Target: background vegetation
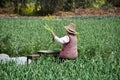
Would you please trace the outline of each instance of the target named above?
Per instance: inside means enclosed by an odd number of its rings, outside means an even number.
[[[83,48],[83,54],[86,50],[94,51],[91,53],[93,54],[95,50],[99,51],[102,53],[110,52],[115,51],[118,49],[119,49],[119,36],[120,26],[119,28],[120,22],[119,24],[120,19],[116,17],[104,18],[103,19],[101,18],[96,19],[97,17],[94,19],[95,18],[91,18],[83,19],[85,18],[71,19],[62,19],[58,20],[54,19],[47,19],[49,20],[43,19],[33,19],[29,18],[23,19],[0,19],[0,27],[1,25],[0,34],[0,52],[4,52],[9,54],[10,55],[24,55],[33,54],[39,50],[42,49],[61,49],[61,46],[57,44],[53,44],[49,45],[51,43],[52,39],[50,33],[44,28],[45,24],[47,24],[54,29],[55,32],[60,36],[64,35],[65,33],[63,26],[67,25],[71,22],[74,22],[78,27],[78,32],[80,32],[80,36],[81,40],[80,41],[78,44],[79,48]]]
[[[0,18],[0,53],[5,53],[12,57],[25,56],[37,53],[38,50],[59,50],[61,49],[61,45],[54,42],[52,42],[52,38],[50,33],[44,28],[45,24],[48,24],[54,30],[56,34],[60,37],[64,36],[66,34],[64,28],[64,26],[70,24],[68,23],[74,22],[77,26],[77,30],[80,34],[76,37],[81,38],[78,41],[79,57],[75,60],[67,60],[60,64],[58,59],[52,56],[46,56],[42,55],[39,60],[35,61],[31,61],[33,62],[31,64],[19,65],[14,64],[13,62],[5,64],[0,63],[0,80],[97,80],[120,80],[120,18],[119,16],[113,17],[77,17],[65,19],[52,19],[55,17],[50,15],[58,11],[73,11],[76,9],[81,8],[85,9],[86,8],[105,9],[104,10],[110,9],[116,7],[120,7],[120,0],[0,0],[0,8],[6,8],[10,11],[14,13],[17,13],[21,15],[30,16],[43,15],[41,16],[48,15],[44,19],[36,18]]]
[[[0,62],[0,80],[8,80],[6,79],[13,80],[27,80],[25,79],[32,80],[30,79],[39,80],[51,80],[49,79],[56,80],[62,80],[60,79],[69,80],[97,80],[119,80],[120,78],[120,48],[120,17],[79,17],[81,18],[76,17],[78,18],[60,19],[56,20],[52,19],[42,19],[26,18],[20,19],[22,18],[4,19],[0,19],[0,53],[6,53],[10,55],[11,56],[17,56],[34,54],[35,53],[39,50],[43,49],[45,50],[52,49],[54,50],[61,49],[61,45],[56,43],[51,43],[52,39],[50,33],[45,30],[44,27],[45,24],[49,24],[50,27],[54,29],[54,30],[58,36],[62,36],[65,35],[65,31],[63,27],[63,26],[67,25],[72,22],[74,22],[77,26],[77,30],[80,34],[78,37],[80,36],[80,41],[78,41],[78,48],[80,49],[79,56],[76,61],[70,61],[68,60],[63,63],[58,63],[58,60],[55,58],[50,56],[46,57],[42,55],[42,57],[36,62],[34,62],[28,65],[20,66],[21,65],[16,66],[14,63],[2,64]]]
[[[77,8],[89,8],[91,7],[99,9],[108,9],[114,7],[120,7],[120,0],[48,0],[50,1],[46,0],[0,0],[0,6],[1,8],[5,7],[6,8],[10,7],[15,11],[13,12],[18,13],[22,15],[29,15],[27,16],[36,15],[44,15],[53,14],[54,12],[62,10],[63,11],[69,11],[73,10]]]

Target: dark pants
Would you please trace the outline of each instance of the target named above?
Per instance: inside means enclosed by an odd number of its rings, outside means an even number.
[[[54,56],[59,64],[60,63],[61,63],[67,60],[76,60],[76,58],[73,59],[69,58],[63,58],[58,55],[60,54],[58,54],[54,55]],[[59,51],[59,53],[60,53],[60,52]]]
[[[76,57],[75,59],[71,59],[67,58],[57,57],[57,59],[58,63],[62,63],[66,61],[67,60],[76,60]]]

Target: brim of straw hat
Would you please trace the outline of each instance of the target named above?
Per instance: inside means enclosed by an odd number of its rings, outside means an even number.
[[[70,26],[65,26],[66,31],[69,33],[74,34],[78,34],[78,32],[77,32],[69,27]]]

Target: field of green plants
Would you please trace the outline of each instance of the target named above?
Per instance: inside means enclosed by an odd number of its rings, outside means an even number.
[[[34,54],[39,50],[60,50],[62,45],[51,41],[53,40],[52,39],[50,32],[49,32],[44,28],[45,24],[49,25],[59,37],[66,35],[64,27],[65,26],[72,22],[76,24],[77,26],[77,32],[79,32],[78,38],[81,38],[78,41],[79,56],[76,61],[75,59],[74,61],[68,60],[62,63],[58,63],[57,59],[51,56],[42,56],[37,62],[35,61],[28,65],[16,65],[12,63],[4,64],[0,64],[0,80],[120,80],[120,17],[76,17],[78,18],[58,19],[49,19],[27,18],[1,18],[0,21],[0,53],[6,53],[12,57],[13,56],[24,56]]]

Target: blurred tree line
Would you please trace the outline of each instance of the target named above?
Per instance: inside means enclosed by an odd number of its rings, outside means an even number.
[[[14,12],[17,13],[21,14],[22,15],[46,15],[51,14],[57,11],[69,11],[73,10],[77,8],[87,8],[91,7],[101,9],[99,8],[104,9],[106,9],[114,7],[120,7],[120,0],[0,0],[0,7],[3,8],[7,8],[11,7],[14,8]]]

